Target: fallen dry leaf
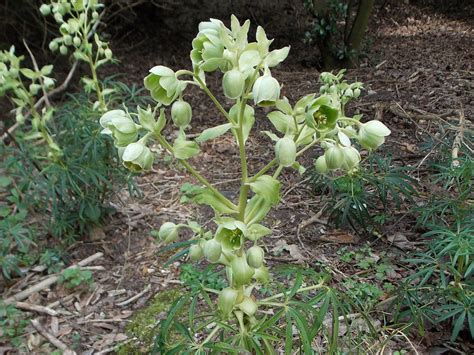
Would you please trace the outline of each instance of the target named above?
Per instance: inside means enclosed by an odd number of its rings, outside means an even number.
[[[414,249],[414,245],[406,238],[406,236],[401,233],[395,233],[386,237],[389,242],[399,248],[405,250],[410,250]]]
[[[295,259],[298,263],[303,263],[307,259],[306,258],[295,244],[288,244],[285,239],[280,239],[276,244],[274,248],[270,252],[277,253],[281,253],[281,251],[285,251],[289,252],[290,256]]]

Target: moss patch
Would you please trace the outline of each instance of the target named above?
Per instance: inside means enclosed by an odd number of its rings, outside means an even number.
[[[175,288],[161,292],[154,297],[149,306],[141,310],[133,316],[132,320],[127,326],[125,330],[129,338],[134,340],[122,346],[118,351],[118,355],[141,354],[151,351],[150,349],[153,345],[154,338],[157,333],[157,327],[160,314],[167,312],[172,304],[183,292]]]

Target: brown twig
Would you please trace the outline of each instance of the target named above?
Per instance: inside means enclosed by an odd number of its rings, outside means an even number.
[[[151,285],[148,285],[144,290],[132,297],[127,300],[124,301],[116,304],[117,306],[121,307],[129,304],[136,300],[149,291],[150,291],[151,287]]]
[[[55,316],[59,313],[48,307],[22,302],[15,302],[14,305],[16,308],[39,313],[43,313],[51,316]]]
[[[62,351],[64,355],[72,355],[77,353],[70,349],[69,349],[67,345],[50,333],[45,329],[37,319],[32,319],[31,322],[32,326],[46,339],[52,344]]]
[[[46,288],[55,283],[59,280],[60,274],[50,277],[30,287],[25,290],[18,293],[4,300],[6,304],[15,302],[16,301],[20,301],[27,298],[32,294],[40,291]],[[65,270],[72,268],[80,266],[85,266],[90,263],[102,257],[104,254],[99,252],[67,268]]]

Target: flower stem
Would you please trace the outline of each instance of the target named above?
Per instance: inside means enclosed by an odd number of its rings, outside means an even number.
[[[202,90],[208,95],[219,110],[226,118],[230,123],[234,123],[228,113],[219,102],[212,92],[210,91],[202,80],[199,76],[193,73],[194,74],[192,74],[194,78],[199,84]]]
[[[268,302],[269,301],[283,297],[284,297],[288,294],[286,293],[282,292],[261,300],[257,302],[260,304],[264,304]],[[299,293],[314,290],[320,288],[322,288],[324,284],[322,283],[318,283],[320,284],[304,287],[303,287],[297,290],[296,293]]]
[[[196,170],[184,159],[177,159],[185,168],[191,174],[199,181],[215,194],[222,202],[226,204],[226,206],[234,210],[237,210],[237,206],[234,204],[223,195],[204,177]],[[174,150],[172,146],[168,143],[164,137],[160,135],[155,135],[159,143],[173,155],[174,155]]]

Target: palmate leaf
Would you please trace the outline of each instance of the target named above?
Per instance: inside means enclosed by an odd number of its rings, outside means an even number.
[[[164,348],[166,344],[167,339],[170,333],[170,328],[172,327],[175,318],[180,311],[189,300],[190,296],[189,294],[185,294],[174,301],[167,315],[167,317],[161,324],[159,334],[155,337],[154,346],[152,352],[154,354],[161,353]]]

